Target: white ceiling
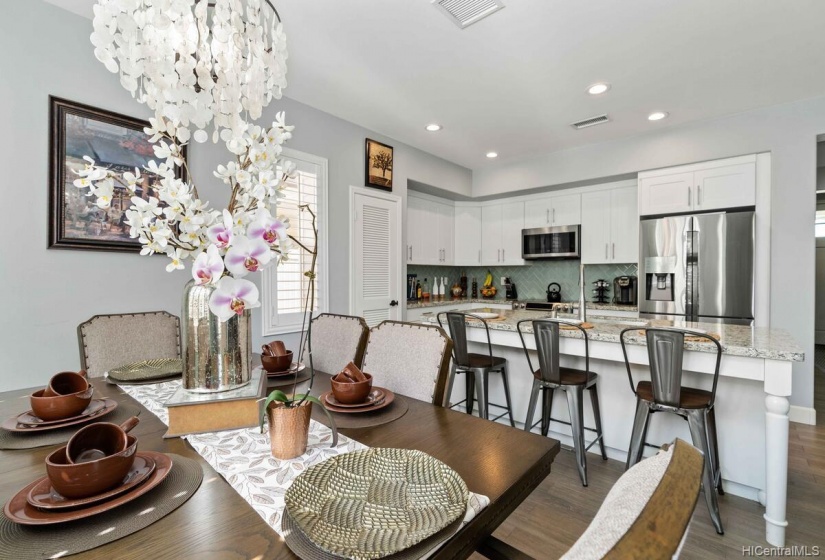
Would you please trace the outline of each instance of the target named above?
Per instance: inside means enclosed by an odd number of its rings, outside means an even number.
[[[825,95],[825,3],[821,0],[737,0],[505,0],[507,8],[462,31],[426,0],[273,0],[285,23],[290,50],[287,96],[472,169],[576,146],[612,140],[762,106]],[[613,122],[576,132],[569,123],[606,112]],[[94,0],[46,0],[89,17]],[[605,95],[591,98],[584,89],[596,81],[610,82],[613,88]],[[653,110],[668,111],[671,117],[653,124],[645,118]],[[423,127],[433,121],[445,126],[440,133],[427,133]],[[483,155],[493,149],[501,156],[490,161]]]

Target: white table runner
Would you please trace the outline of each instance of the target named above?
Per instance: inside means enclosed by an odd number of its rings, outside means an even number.
[[[257,427],[183,436],[192,446],[253,508],[279,535],[283,536],[281,530],[281,518],[285,507],[284,494],[295,478],[307,468],[336,455],[367,449],[368,447],[339,433],[337,447],[329,448],[332,437],[331,429],[311,419],[310,424],[307,451],[300,457],[290,460],[278,460],[272,456],[267,433],[261,434]],[[179,379],[163,383],[140,385],[118,385],[122,390],[139,402],[168,426],[168,412],[163,404],[181,385]],[[488,497],[470,492],[467,510],[461,528],[470,521],[491,502]],[[428,558],[442,545],[438,546],[421,558]]]

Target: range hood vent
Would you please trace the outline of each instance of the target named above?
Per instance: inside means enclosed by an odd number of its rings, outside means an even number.
[[[607,114],[603,114],[598,116],[592,117],[576,122],[572,123],[571,126],[576,129],[581,129],[609,122],[609,118]]]
[[[505,7],[502,0],[432,0],[432,3],[460,28],[463,29],[500,10]]]

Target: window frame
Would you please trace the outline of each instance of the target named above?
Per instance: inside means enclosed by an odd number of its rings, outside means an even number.
[[[283,148],[282,155],[283,159],[291,161],[308,163],[320,167],[316,185],[317,193],[317,202],[316,223],[318,230],[318,240],[317,275],[320,286],[316,285],[319,308],[314,313],[324,313],[329,309],[328,232],[328,160],[322,157],[288,148]],[[270,266],[262,271],[261,280],[262,337],[293,333],[299,333],[302,329],[302,324],[293,322],[285,323],[279,320],[277,305],[277,297],[273,297],[277,292],[277,266]]]

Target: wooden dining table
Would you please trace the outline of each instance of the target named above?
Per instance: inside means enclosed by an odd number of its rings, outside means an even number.
[[[489,497],[491,503],[433,555],[433,559],[459,559],[468,557],[548,475],[560,445],[558,441],[404,396],[410,408],[401,418],[380,426],[340,430],[343,434],[370,447],[389,447],[421,450],[442,461],[459,473],[471,491]],[[167,516],[138,532],[95,549],[73,556],[77,558],[158,559],[168,558],[229,559],[296,559],[283,540],[223,478],[182,438],[162,439],[167,426],[117,386],[96,378],[93,382],[97,398],[102,396],[140,407],[141,422],[131,433],[138,437],[140,449],[172,453],[195,459],[202,465],[205,475],[202,485],[187,502]],[[0,499],[4,503],[26,484],[45,475],[45,459],[55,446],[24,450],[0,450]],[[37,388],[0,393],[0,421],[28,409],[28,395]],[[318,395],[329,388],[329,375],[318,375],[311,393]]]

